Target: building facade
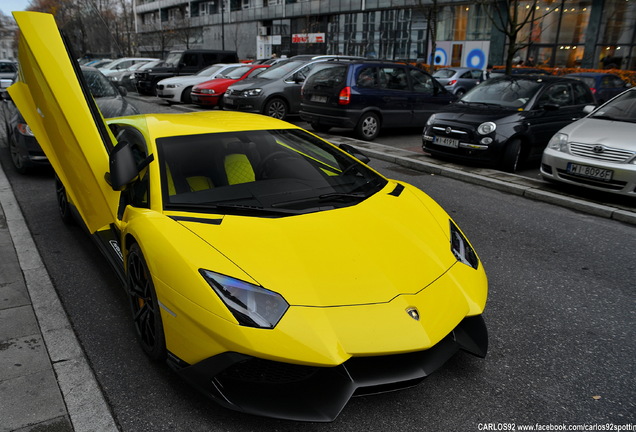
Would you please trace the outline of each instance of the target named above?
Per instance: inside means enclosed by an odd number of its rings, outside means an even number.
[[[141,54],[161,55],[171,49],[200,48],[236,50],[242,59],[268,58],[273,54],[290,56],[304,53],[359,55],[364,57],[430,62],[440,65],[468,66],[485,68],[487,64],[500,65],[505,63],[506,37],[493,23],[498,8],[504,12],[510,3],[518,3],[519,17],[531,12],[533,19],[519,34],[517,42],[527,46],[518,51],[516,60],[556,67],[607,68],[636,69],[636,0],[537,0],[501,1],[488,5],[478,2],[443,0],[275,0],[135,0],[136,29],[140,37]],[[436,47],[433,51],[433,33]]]

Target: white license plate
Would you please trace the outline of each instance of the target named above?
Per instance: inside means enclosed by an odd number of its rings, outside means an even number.
[[[311,100],[312,102],[325,103],[327,102],[327,97],[325,96],[312,95]]]
[[[233,100],[226,98],[223,99],[223,104],[227,106],[229,105],[233,105],[234,104]]]
[[[573,163],[568,163],[567,168],[567,172],[573,175],[591,178],[598,179],[605,181],[610,181],[613,175],[613,171],[585,165],[581,165]]]
[[[451,138],[436,136],[434,138],[434,144],[442,146],[454,148],[458,148],[459,146],[459,140]]]

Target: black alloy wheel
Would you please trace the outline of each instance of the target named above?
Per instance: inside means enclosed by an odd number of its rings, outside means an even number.
[[[21,155],[16,140],[15,136],[11,136],[13,137],[8,138],[9,144],[9,149],[12,163],[16,171],[21,174],[28,174],[30,168]]]
[[[139,244],[134,243],[130,248],[127,258],[127,289],[133,316],[133,320],[138,340],[144,351],[152,361],[160,361],[166,359],[166,345],[159,305],[150,273]]]
[[[283,99],[279,98],[274,98],[267,102],[263,110],[265,115],[278,119],[283,120],[287,117],[288,111],[287,104]]]
[[[73,225],[75,222],[72,212],[70,204],[68,201],[68,197],[64,186],[56,173],[55,178],[56,198],[57,200],[59,213],[62,220],[66,225]]]

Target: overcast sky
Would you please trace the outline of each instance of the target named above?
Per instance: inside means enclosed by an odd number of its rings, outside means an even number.
[[[28,6],[31,0],[0,0],[0,10],[6,15],[11,16],[11,11],[21,11],[25,10]]]

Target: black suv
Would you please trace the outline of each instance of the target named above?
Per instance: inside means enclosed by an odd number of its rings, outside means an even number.
[[[381,128],[423,126],[431,115],[457,99],[450,93],[429,74],[417,68],[405,64],[383,61],[364,60],[347,63],[334,63],[319,69],[308,77],[303,86],[300,113],[301,118],[310,123],[313,129],[320,132],[326,132],[332,127],[353,128],[360,139],[373,140],[378,136]]]
[[[528,158],[540,158],[544,149],[551,138],[558,130],[575,120],[584,116],[583,108],[587,105],[595,105],[594,98],[588,86],[575,79],[551,76],[527,75],[512,75],[489,79],[470,90],[456,103],[430,117],[423,131],[423,150],[434,156],[446,156],[456,159],[494,166],[504,171],[515,172],[520,162]]]
[[[171,51],[164,62],[161,66],[150,69],[141,70],[135,73],[137,91],[141,94],[150,95],[154,95],[156,91],[155,87],[157,82],[163,79],[181,75],[191,75],[196,73],[208,66],[219,63],[238,63],[238,58],[237,53],[232,51],[206,50],[178,50],[176,51]]]

